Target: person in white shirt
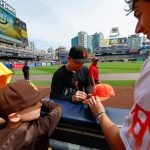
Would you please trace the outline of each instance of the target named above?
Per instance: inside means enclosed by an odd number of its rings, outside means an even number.
[[[88,99],[85,103],[87,103],[97,118],[100,124],[107,141],[111,148],[111,149],[116,150],[150,150],[150,96],[150,86],[149,88],[150,80],[150,56],[145,62],[141,70],[139,78],[137,81],[135,88],[134,97],[135,102],[131,109],[130,113],[126,117],[123,123],[123,125],[121,129],[118,128],[109,118],[105,112],[105,108],[103,106],[99,97]],[[147,35],[147,39],[150,39],[150,0],[126,0],[126,1],[129,5],[129,13],[133,11],[134,11],[134,15],[137,19],[138,20],[135,31],[137,33],[142,33],[146,35]]]

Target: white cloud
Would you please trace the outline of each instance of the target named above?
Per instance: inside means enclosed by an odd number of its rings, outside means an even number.
[[[28,31],[29,39],[35,41],[39,49],[44,49],[52,46],[55,48],[59,46],[65,46],[69,49],[71,45],[71,38],[77,35],[78,31],[85,31],[89,34],[93,34],[96,32],[103,32],[105,36],[108,36],[111,28],[118,26],[122,36],[126,36],[134,33],[134,28],[136,22],[132,14],[126,17],[126,12],[123,10],[126,5],[124,1],[116,0],[115,1],[109,0],[52,0],[14,0],[8,2],[16,9],[17,15],[19,18],[26,22]]]

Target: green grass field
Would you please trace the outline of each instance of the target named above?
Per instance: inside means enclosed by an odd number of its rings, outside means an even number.
[[[132,62],[134,63],[130,62],[109,62],[105,63],[99,63],[98,66],[100,73],[103,74],[120,73],[138,73],[140,71],[141,65],[142,67],[143,62]],[[30,74],[33,75],[41,75],[52,74],[62,65],[54,65],[50,66],[36,67],[30,69]],[[22,70],[20,69],[16,69],[18,70],[12,70],[14,75],[22,75]],[[85,65],[89,66],[91,64],[89,63],[85,64]]]
[[[125,81],[115,80],[110,81],[108,80],[104,80],[100,83],[104,83],[109,84],[113,86],[134,86],[135,85],[135,81],[133,80],[123,80]],[[37,86],[45,86],[50,87],[51,81],[45,80],[43,81],[33,81],[33,83]]]
[[[100,73],[101,74],[121,73],[137,73],[139,72],[141,67],[143,63],[143,62],[111,62],[108,62],[104,63],[99,63],[98,66]],[[52,74],[62,65],[53,65],[51,66],[35,67],[30,69],[30,75],[41,75]],[[101,81],[104,83],[111,84],[109,85],[116,86],[133,86],[135,85],[135,81],[133,80],[119,81],[121,80],[114,80],[110,81]],[[38,86],[47,86],[49,87],[51,83],[51,81],[47,81],[47,80],[42,81],[38,80],[39,81],[33,81],[34,84]],[[18,70],[12,70],[14,75],[22,75],[22,70],[20,69],[16,69]],[[89,64],[91,63],[84,64],[88,66],[91,65]]]

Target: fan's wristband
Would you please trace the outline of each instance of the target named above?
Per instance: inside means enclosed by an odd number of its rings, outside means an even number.
[[[104,111],[100,111],[102,112],[98,112],[96,115],[96,119],[97,118],[104,113],[106,112]]]

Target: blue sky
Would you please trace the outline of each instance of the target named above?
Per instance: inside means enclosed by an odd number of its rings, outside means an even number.
[[[38,49],[46,49],[49,47],[57,48],[59,46],[65,46],[68,50],[71,45],[71,38],[77,35],[78,31],[84,31],[91,35],[97,32],[102,32],[106,39],[109,35],[110,31],[112,27],[119,27],[120,35],[123,36],[127,36],[134,33],[134,29],[136,24],[136,20],[133,16],[133,14],[126,16],[124,9],[127,6],[124,0],[7,0],[6,2],[16,9],[16,16],[25,22],[26,22],[27,26],[28,36],[29,40],[34,41]]]

